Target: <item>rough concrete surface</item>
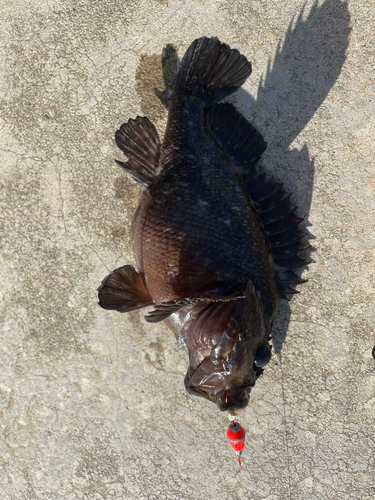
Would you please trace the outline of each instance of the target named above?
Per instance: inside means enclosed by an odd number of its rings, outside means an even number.
[[[375,341],[375,222],[374,4],[372,0],[306,0],[157,0],[23,0],[1,1],[1,67],[0,98],[1,120],[1,260],[0,497],[5,500],[64,499],[312,499],[367,500],[375,498],[375,371],[371,351]],[[162,104],[173,78],[173,66],[193,40],[201,35],[214,36],[243,52],[253,63],[253,75],[231,100],[262,133],[269,144],[262,166],[291,192],[313,246],[311,266],[302,273],[309,280],[290,303],[283,302],[274,332],[275,356],[257,384],[242,423],[248,432],[242,470],[244,495],[236,459],[225,438],[227,419],[212,403],[186,394],[183,383],[188,357],[165,326],[145,324],[142,310],[125,315],[99,309],[96,289],[106,274],[120,265],[133,262],[129,227],[141,188],[118,169],[113,160],[122,158],[113,141],[115,128],[137,114],[149,116],[163,135],[167,113]]]

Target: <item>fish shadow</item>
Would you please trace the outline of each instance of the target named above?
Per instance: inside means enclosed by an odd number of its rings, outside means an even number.
[[[350,18],[347,1],[327,0],[321,5],[316,1],[305,18],[305,5],[296,19],[292,19],[283,42],[278,44],[274,58],[269,59],[267,74],[261,78],[256,99],[242,88],[226,100],[241,109],[241,114],[258,129],[269,145],[262,158],[261,168],[274,177],[278,182],[282,182],[286,191],[293,193],[291,200],[298,208],[295,213],[304,220],[299,227],[308,233],[308,240],[315,239],[309,230],[308,218],[310,211],[314,178],[314,159],[310,157],[308,145],[304,144],[301,149],[291,148],[292,143],[309,122],[336,82],[346,58],[346,51],[349,44],[350,26]],[[154,89],[156,95],[164,106],[168,109],[174,88],[179,65],[179,60],[176,50],[172,44],[167,44],[162,53],[162,67],[165,90]],[[272,340],[275,353],[280,355],[287,334],[291,313],[288,301],[282,301],[278,315],[274,322],[272,332]],[[310,258],[311,250],[300,257]]]

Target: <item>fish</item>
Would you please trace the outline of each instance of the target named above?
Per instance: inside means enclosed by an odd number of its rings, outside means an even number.
[[[192,42],[182,59],[170,105],[164,139],[162,143],[155,127],[147,117],[138,116],[123,124],[115,134],[115,142],[128,161],[115,161],[121,168],[144,188],[131,224],[135,266],[125,265],[116,269],[105,278],[98,290],[99,306],[122,313],[154,306],[145,318],[148,323],[164,322],[188,353],[188,367],[184,382],[188,392],[214,402],[220,410],[238,416],[249,403],[251,389],[271,358],[271,330],[281,300],[297,292],[292,286],[306,282],[294,272],[307,264],[298,254],[310,247],[301,241],[307,235],[297,227],[303,219],[296,216],[288,193],[258,166],[259,161],[267,146],[262,136],[231,104],[219,102],[241,87],[251,73],[251,64],[243,54],[214,38],[202,37]]]

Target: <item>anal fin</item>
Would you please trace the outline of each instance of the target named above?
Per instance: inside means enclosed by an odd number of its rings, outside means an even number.
[[[157,171],[160,151],[160,140],[155,127],[146,117],[141,117],[137,116],[135,120],[131,119],[125,123],[116,131],[115,138],[116,144],[129,160],[128,162],[115,161],[122,169],[143,186],[147,187],[152,183]]]
[[[153,301],[146,287],[143,277],[130,265],[126,265],[115,270],[106,277],[98,289],[99,304],[102,308],[110,310],[116,310],[122,313],[139,309],[153,304]]]

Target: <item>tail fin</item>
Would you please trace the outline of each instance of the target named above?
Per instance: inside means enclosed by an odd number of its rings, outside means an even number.
[[[247,61],[246,57],[240,54],[237,49],[232,49],[227,45],[214,38],[207,38],[203,37],[194,41],[189,47],[182,60],[176,83],[176,92],[186,95],[194,96],[204,101],[207,107],[209,107],[235,91],[244,83],[251,73],[251,63]]]

